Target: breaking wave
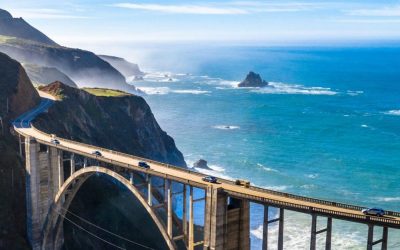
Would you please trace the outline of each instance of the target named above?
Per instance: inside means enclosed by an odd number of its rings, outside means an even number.
[[[216,129],[227,130],[233,130],[240,129],[240,127],[239,126],[229,125],[217,125],[212,127]]]
[[[398,116],[400,116],[400,110],[389,110],[391,111],[384,112],[384,114]]]
[[[294,84],[288,84],[277,82],[271,82],[270,81],[269,86],[262,88],[256,88],[258,89],[253,88],[252,91],[253,92],[265,94],[292,94],[313,95],[335,95],[339,93],[328,88],[320,87],[307,87],[302,85]]]
[[[206,94],[211,92],[209,91],[207,91],[195,89],[180,89],[174,90],[168,87],[139,87],[140,90],[149,95],[164,95],[172,93],[179,94],[195,94],[193,95]]]

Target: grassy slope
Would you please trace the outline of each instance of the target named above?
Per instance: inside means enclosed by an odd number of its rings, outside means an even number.
[[[123,91],[111,89],[101,88],[84,88],[82,89],[89,93],[96,96],[111,97],[129,96],[132,95]]]

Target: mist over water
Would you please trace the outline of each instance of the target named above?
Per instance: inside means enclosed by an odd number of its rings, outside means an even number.
[[[153,72],[144,81],[133,83],[148,94],[146,98],[162,128],[175,139],[178,147],[183,153],[189,165],[201,158],[207,159],[212,170],[198,170],[205,173],[232,179],[239,178],[249,179],[255,185],[281,191],[364,206],[378,206],[390,210],[400,210],[400,185],[398,181],[400,174],[400,70],[400,48],[275,48],[253,47],[213,47],[174,46],[153,50],[139,61],[144,70]],[[366,226],[334,220],[334,249],[366,249]],[[309,244],[310,216],[287,212],[285,247],[289,249],[307,249]],[[260,249],[262,233],[262,207],[254,204],[251,210],[251,233],[253,249]],[[260,73],[264,79],[271,82],[270,87],[259,89],[249,88],[241,89],[236,87],[250,70]],[[400,236],[389,230],[390,248],[395,250],[400,244]],[[271,247],[276,246],[276,227],[271,226]],[[318,246],[323,247],[324,235],[318,238]],[[318,227],[325,226],[322,217]],[[270,216],[276,216],[276,211],[272,210]]]

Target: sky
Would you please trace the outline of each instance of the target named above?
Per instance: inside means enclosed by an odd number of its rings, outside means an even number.
[[[361,0],[325,1],[310,0],[296,1],[288,0],[266,1],[258,0],[242,1],[228,0],[200,1],[186,0],[182,1],[133,0],[65,0],[61,1],[47,0],[3,0],[0,7],[7,10],[15,17],[22,17],[57,42],[64,45],[77,47],[86,44],[108,44],[117,42],[130,43],[209,42],[216,43],[262,44],[319,43],[333,42],[395,40],[400,40],[400,0]]]

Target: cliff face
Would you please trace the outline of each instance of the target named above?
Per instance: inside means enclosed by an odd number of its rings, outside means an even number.
[[[99,57],[109,63],[115,68],[122,73],[125,77],[126,78],[134,76],[142,76],[145,74],[140,70],[138,65],[127,61],[123,58],[115,57],[116,56],[99,55]]]
[[[22,113],[27,111],[39,104],[40,98],[35,90],[21,65],[4,54],[0,53],[0,191],[0,249],[29,249],[28,245],[25,239],[26,230],[25,211],[25,168],[21,159],[18,155],[18,144],[14,137],[10,132],[11,121]]]
[[[25,69],[32,83],[40,85],[46,85],[56,81],[60,81],[68,85],[73,87],[77,87],[76,83],[71,80],[68,76],[54,67],[42,67],[37,65],[27,64],[22,64]]]
[[[23,38],[42,43],[54,46],[57,46],[57,43],[56,43],[44,34],[30,25],[24,20],[21,18],[13,18],[10,13],[0,8],[0,35],[10,36]]]
[[[43,91],[51,93],[57,93],[64,98],[61,102],[56,102],[54,106],[50,108],[49,112],[38,117],[35,126],[48,132],[57,134],[59,136],[76,140],[148,158],[180,166],[186,166],[182,154],[176,147],[173,139],[162,130],[155,119],[149,107],[143,98],[135,95],[128,95],[117,97],[113,97],[95,96],[83,90],[75,89],[58,82],[56,82],[40,89]]]

